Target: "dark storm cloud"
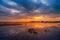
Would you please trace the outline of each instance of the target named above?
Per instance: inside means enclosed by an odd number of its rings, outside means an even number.
[[[55,14],[60,15],[60,0],[0,0],[0,15],[5,15],[3,14],[7,15],[11,15],[9,14],[13,15],[17,16],[15,15],[21,15],[19,16],[23,15],[22,16],[26,15],[24,16],[34,15],[38,15],[45,14],[43,15],[49,14],[47,15],[51,14]],[[37,10],[37,11],[36,12],[36,10]]]
[[[49,2],[51,9],[52,7],[54,14],[55,12],[60,14],[60,0],[52,0],[47,2]]]
[[[20,4],[25,7],[26,9],[31,10],[38,8],[40,6],[41,3],[38,4],[38,2],[37,3],[34,2],[35,0],[18,0],[18,1],[17,0],[12,0],[14,1],[20,5]],[[39,0],[38,1],[39,1]]]
[[[25,7],[25,8],[29,10],[36,9],[43,7],[43,8],[48,6],[49,7],[53,9],[54,10],[50,10],[53,11],[54,13],[57,12],[55,13],[60,13],[60,0],[42,0],[47,2],[45,3],[49,4],[48,5],[41,3],[41,0],[37,0],[36,4],[34,0],[20,0],[16,1],[18,0],[12,0],[14,1],[19,4],[20,4]],[[44,6],[45,7],[42,6],[43,4]],[[48,9],[49,11],[49,8]],[[45,8],[45,10],[46,10],[46,9]]]

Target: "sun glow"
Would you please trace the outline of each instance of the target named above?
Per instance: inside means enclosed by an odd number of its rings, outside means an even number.
[[[45,17],[40,16],[36,16],[35,18],[34,16],[34,20],[41,20]]]

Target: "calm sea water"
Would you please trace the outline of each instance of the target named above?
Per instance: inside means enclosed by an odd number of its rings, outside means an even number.
[[[60,40],[60,23],[24,23],[20,25],[6,26],[0,26],[0,40]],[[33,33],[28,32],[29,29],[33,29],[32,28],[34,29],[36,33],[35,33],[31,32]]]

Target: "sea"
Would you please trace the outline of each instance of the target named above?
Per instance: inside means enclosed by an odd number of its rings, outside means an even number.
[[[9,24],[5,25],[0,26],[0,40],[60,40],[60,23],[20,23],[20,25],[7,25]]]

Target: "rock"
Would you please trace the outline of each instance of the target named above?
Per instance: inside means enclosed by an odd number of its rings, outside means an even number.
[[[29,29],[28,30],[29,33],[37,34],[36,30],[32,28],[31,28]]]

